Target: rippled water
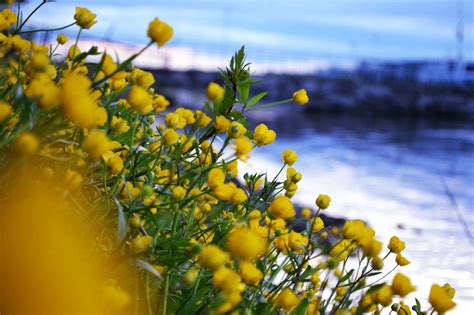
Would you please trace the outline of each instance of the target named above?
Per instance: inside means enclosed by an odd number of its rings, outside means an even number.
[[[275,145],[253,151],[247,170],[267,170],[274,175],[281,166],[280,155],[285,148],[291,148],[299,153],[299,159],[294,166],[305,174],[294,200],[308,206],[312,205],[317,194],[324,193],[331,195],[333,201],[326,213],[338,216],[363,219],[375,228],[379,239],[386,240],[395,234],[407,242],[406,256],[412,261],[411,265],[403,268],[419,289],[418,297],[427,297],[431,282],[450,283],[457,288],[457,307],[454,313],[468,314],[474,305],[474,261],[472,232],[474,234],[474,166],[474,134],[470,125],[465,123],[429,122],[417,120],[385,120],[374,118],[358,118],[331,116],[313,116],[294,115],[268,122],[270,126],[281,131]],[[455,206],[447,191],[451,192],[457,205]]]

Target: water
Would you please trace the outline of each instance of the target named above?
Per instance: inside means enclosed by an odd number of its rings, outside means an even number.
[[[474,265],[473,246],[471,236],[474,231],[474,170],[473,166],[474,134],[469,124],[433,122],[416,120],[386,120],[375,118],[360,118],[316,115],[311,117],[295,114],[290,118],[278,118],[268,124],[274,128],[281,131],[275,144],[253,151],[251,161],[244,168],[250,171],[267,169],[270,174],[275,174],[281,166],[280,155],[285,148],[294,149],[299,155],[299,159],[295,165],[304,175],[294,201],[310,207],[319,193],[329,194],[333,200],[327,214],[349,218],[361,218],[375,228],[377,237],[386,243],[392,235],[397,235],[407,243],[406,256],[413,262],[400,270],[410,276],[418,289],[417,297],[428,297],[431,282],[443,284],[449,281],[457,290],[456,301],[459,305],[452,314],[467,314],[474,305]],[[460,209],[453,205],[446,191],[444,181],[453,195]],[[412,295],[407,302],[414,302]]]

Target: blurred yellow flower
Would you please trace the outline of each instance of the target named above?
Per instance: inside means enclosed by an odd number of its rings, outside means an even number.
[[[282,161],[290,166],[291,166],[297,161],[298,157],[297,153],[292,150],[288,149],[285,149],[282,154]]]
[[[152,40],[157,43],[159,47],[164,45],[166,42],[170,40],[173,35],[173,29],[171,26],[155,17],[155,19],[150,22],[147,32],[147,36]]]
[[[319,208],[323,210],[329,207],[331,200],[331,199],[329,196],[324,194],[320,194],[317,198],[315,203]]]
[[[284,288],[279,294],[276,299],[276,304],[281,308],[287,311],[291,311],[294,308],[300,303],[300,299],[298,297],[292,290],[288,288]]]
[[[216,245],[208,245],[203,247],[199,255],[199,263],[203,266],[207,267],[213,270],[215,270],[222,266],[230,260],[229,254],[225,252]]]
[[[214,82],[210,82],[207,87],[207,95],[208,99],[214,102],[219,102],[223,99],[224,93],[224,88],[222,87],[218,84]]]
[[[390,251],[394,253],[398,254],[404,250],[405,248],[405,242],[401,241],[397,236],[394,236],[390,238],[390,240],[388,246],[387,246]]]
[[[268,210],[275,218],[288,219],[292,218],[294,217],[296,213],[294,209],[293,205],[290,200],[286,197],[282,195],[278,195],[272,202],[268,208]]]
[[[58,43],[58,44],[63,45],[68,41],[68,39],[66,35],[62,33],[58,34],[56,39]]]
[[[301,89],[293,93],[293,101],[298,104],[304,105],[304,104],[308,103],[309,99],[308,97],[305,89]]]
[[[399,297],[404,297],[415,290],[416,288],[412,285],[410,280],[407,276],[402,273],[397,273],[393,278],[391,287],[394,294],[401,296]]]
[[[95,159],[99,158],[104,154],[108,152],[112,149],[113,144],[104,131],[100,130],[92,130],[89,134],[85,139],[81,147],[89,154],[90,158]]]
[[[95,22],[96,15],[86,8],[78,7],[76,7],[74,18],[76,20],[76,24],[82,28],[87,29],[88,29],[98,22],[96,20]]]
[[[438,313],[442,314],[455,307],[457,303],[454,303],[446,290],[442,287],[437,284],[433,284],[430,291],[429,298],[429,302]]]
[[[40,142],[37,136],[30,132],[22,132],[15,141],[14,146],[16,151],[21,153],[24,154],[30,155],[35,154],[38,150],[40,146]]]
[[[251,261],[257,260],[259,258],[265,253],[267,246],[266,241],[259,235],[248,228],[244,227],[239,227],[231,231],[229,235],[227,244],[230,252],[234,256],[244,260]]]
[[[240,268],[239,272],[244,282],[250,285],[258,285],[259,283],[263,278],[263,274],[253,263],[246,261],[241,261],[240,264]]]

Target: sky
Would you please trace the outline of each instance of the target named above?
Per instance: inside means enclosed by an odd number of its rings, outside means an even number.
[[[213,1],[209,0],[139,0],[133,1],[113,0],[86,1],[58,0],[44,6],[32,21],[40,25],[62,26],[71,22],[75,6],[86,6],[98,15],[98,23],[83,35],[134,44],[143,44],[147,42],[146,33],[147,24],[156,16],[172,25],[176,33],[169,45],[190,47],[201,52],[229,55],[243,44],[256,60],[321,59],[336,63],[347,60],[443,60],[456,58],[456,42],[455,35],[459,3],[462,8],[464,35],[463,55],[465,60],[474,61],[474,0],[296,0],[292,1],[266,0]],[[30,2],[22,8],[28,13],[40,0]]]

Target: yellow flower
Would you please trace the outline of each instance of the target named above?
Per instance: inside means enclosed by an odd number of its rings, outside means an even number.
[[[219,289],[228,294],[235,292],[241,292],[245,285],[242,284],[240,276],[235,271],[223,266],[215,270],[213,274],[213,278],[214,286]]]
[[[96,20],[95,22],[96,15],[86,8],[78,7],[76,7],[74,18],[76,20],[76,24],[82,28],[88,29],[98,22]]]
[[[268,209],[268,210],[275,218],[288,219],[292,218],[296,215],[293,205],[290,200],[286,197],[282,195],[279,195],[273,200]]]
[[[202,128],[206,127],[212,120],[212,119],[203,112],[199,110],[197,110],[194,115],[195,115],[196,122],[199,127]]]
[[[297,161],[298,157],[297,153],[292,150],[288,149],[287,149],[283,151],[282,156],[282,161],[290,166],[291,166]]]
[[[244,282],[250,285],[258,285],[259,283],[263,278],[263,274],[255,265],[250,262],[246,261],[241,261],[240,264],[240,268],[239,272]]]
[[[311,218],[312,214],[312,210],[308,208],[306,208],[306,207],[302,209],[300,214],[303,218],[308,220],[309,219]]]
[[[131,302],[130,295],[126,292],[120,289],[117,285],[112,283],[108,283],[102,287],[102,293],[101,297],[106,305],[116,311],[123,311]]]
[[[46,54],[42,53],[32,53],[30,56],[30,62],[31,68],[35,71],[40,72],[45,71],[48,66],[50,63],[49,57]]]
[[[443,288],[448,294],[450,298],[454,298],[456,291],[449,283],[445,283],[443,286]]]
[[[310,279],[311,283],[315,286],[319,284],[320,280],[320,277],[318,272],[316,271],[314,272],[313,272]]]
[[[129,243],[134,254],[140,254],[146,251],[149,247],[150,246],[153,239],[151,236],[147,235],[146,236],[138,235]]]
[[[11,105],[5,102],[0,100],[0,123],[12,115],[13,111]]]
[[[235,139],[235,141],[236,147],[235,145],[236,156],[241,160],[245,161],[248,157],[248,153],[252,150],[253,146],[251,142],[248,138],[244,137],[239,137],[241,138]]]
[[[155,94],[153,100],[153,107],[156,112],[161,112],[165,110],[170,104],[170,103],[163,95]]]
[[[61,100],[61,89],[49,78],[47,74],[43,73],[39,73],[33,77],[29,84],[24,91],[27,96],[35,101],[38,107],[45,110],[49,110],[59,105]]]
[[[243,136],[246,132],[247,130],[241,123],[234,121],[229,126],[227,130],[227,133],[229,137],[236,139]]]
[[[181,118],[180,116],[174,113],[168,113],[165,118],[166,127],[174,129],[178,128],[179,123]]]
[[[234,177],[238,175],[238,160],[235,160],[231,162],[226,164],[225,167],[227,172],[229,172],[233,175],[231,176]]]
[[[60,109],[66,118],[82,128],[91,128],[95,126],[104,124],[107,120],[107,113],[104,108],[98,106],[95,96],[90,92],[91,84],[90,80],[85,75],[74,72],[70,72],[63,80],[61,92],[61,104]]]
[[[166,42],[170,40],[173,35],[173,28],[165,22],[161,21],[157,18],[156,18],[150,22],[147,32],[147,36],[153,41],[157,43],[159,47],[164,45]]]
[[[129,79],[132,84],[137,85],[143,88],[147,89],[155,83],[155,78],[154,78],[152,73],[145,71],[142,70],[138,68],[135,68],[130,74]]]
[[[14,147],[16,151],[21,153],[24,154],[30,155],[35,154],[38,150],[40,146],[40,142],[38,138],[33,133],[29,132],[22,132],[15,141],[14,143]]]
[[[195,268],[191,268],[183,275],[183,279],[184,283],[188,286],[191,286],[194,282],[198,275],[198,270],[194,269]]]
[[[373,269],[376,270],[381,270],[383,268],[384,264],[384,260],[378,256],[376,256],[372,258],[372,262],[371,264]]]
[[[232,255],[241,259],[249,261],[253,261],[258,259],[265,253],[267,246],[266,241],[259,235],[248,228],[244,227],[240,227],[232,230],[229,235],[227,244],[230,251]]]
[[[117,70],[117,64],[115,63],[110,55],[106,53],[104,53],[101,62],[101,71],[107,76],[109,76]]]
[[[225,178],[225,174],[223,170],[219,168],[215,168],[211,170],[210,170],[208,174],[208,186],[212,189],[216,188],[216,187],[221,185],[224,184]]]
[[[64,179],[65,179],[65,182],[70,190],[75,190],[82,186],[83,181],[83,177],[77,172],[73,170],[67,169]]]
[[[113,173],[116,174],[120,173],[123,169],[123,167],[124,167],[122,158],[113,154],[113,156],[108,160],[108,164],[110,167]]]
[[[248,197],[244,190],[240,188],[236,188],[232,194],[231,198],[230,200],[233,204],[238,205],[246,201]]]
[[[430,291],[429,298],[429,302],[438,313],[442,314],[455,307],[457,303],[454,303],[446,290],[442,287],[436,284],[433,284]]]
[[[401,241],[397,236],[393,236],[390,240],[388,245],[388,249],[392,252],[398,254],[405,249],[405,242]]]
[[[125,185],[123,184],[125,183],[121,182],[120,183],[117,190],[118,191],[121,193],[121,197],[125,199],[133,200],[137,198],[140,194],[140,190],[138,187],[134,187],[132,183],[128,182],[127,181]]]
[[[386,284],[385,284],[372,293],[372,297],[373,301],[385,307],[389,306],[392,302],[393,292],[390,286]]]
[[[81,52],[78,46],[74,44],[73,46],[72,44],[68,50],[68,58],[72,60],[73,59],[81,53]]]
[[[324,228],[324,224],[323,220],[319,217],[316,217],[311,220],[312,232],[315,233],[319,232],[320,231]]]
[[[218,84],[214,82],[210,82],[208,86],[207,87],[207,95],[208,99],[214,102],[219,102],[223,99],[224,93],[224,88],[222,87]]]
[[[66,35],[62,33],[58,34],[56,39],[57,39],[58,44],[63,45],[68,41],[68,39]]]
[[[11,45],[14,50],[20,53],[24,53],[28,51],[31,47],[31,42],[22,38],[20,35],[15,35],[11,38],[10,43]]]
[[[305,248],[308,246],[308,238],[303,236],[302,234],[297,232],[291,231],[288,236],[288,244],[291,249],[295,252],[300,254],[304,253]]]
[[[395,259],[397,264],[401,266],[405,266],[409,264],[411,262],[401,254],[400,253],[396,255],[396,259]]]
[[[125,119],[114,116],[113,115],[111,122],[111,129],[117,134],[122,134],[128,131],[129,131],[130,128],[127,121]]]
[[[352,243],[348,241],[343,239],[334,244],[330,251],[329,255],[340,260],[344,260],[352,251],[355,247],[355,244],[350,244]]]
[[[108,152],[112,149],[113,145],[112,141],[108,138],[105,132],[100,130],[92,130],[89,134],[85,139],[81,147],[89,154],[90,158],[94,159],[98,159],[104,154]]]
[[[382,243],[374,238],[368,238],[368,239],[360,244],[362,247],[365,255],[369,257],[377,257],[380,253],[383,247]]]
[[[199,263],[202,265],[214,270],[222,266],[229,261],[230,258],[228,253],[225,252],[217,246],[212,244],[204,247],[201,251],[199,255]]]
[[[307,93],[305,89],[301,89],[293,93],[293,101],[298,104],[304,105],[304,104],[308,103],[309,99],[307,95]]]
[[[147,113],[153,110],[153,104],[152,106],[153,101],[152,97],[148,91],[142,87],[135,85],[130,89],[127,100],[131,107],[131,108],[140,113]]]
[[[319,208],[323,210],[327,208],[328,208],[329,204],[330,206],[331,198],[327,195],[321,194],[317,197],[316,202],[316,204]]]
[[[394,294],[401,296],[399,297],[404,297],[415,290],[415,289],[414,285],[413,287],[410,280],[407,276],[402,273],[397,273],[393,278],[391,287]]]
[[[163,134],[162,138],[165,145],[169,146],[173,145],[179,141],[179,135],[175,130],[171,129],[166,129],[163,133]]]
[[[288,288],[284,288],[279,294],[277,298],[276,299],[276,304],[281,308],[282,308],[287,311],[291,311],[294,308],[300,303],[300,299],[298,297],[292,290]]]
[[[216,118],[214,126],[218,132],[226,132],[229,127],[231,123],[231,121],[229,120],[224,116],[221,115]]]
[[[397,315],[411,315],[412,313],[410,308],[409,305],[401,303],[399,310],[397,311]]]
[[[254,133],[254,139],[258,146],[259,145],[266,145],[270,144],[274,142],[276,138],[276,134],[273,130],[269,130],[267,126],[264,124],[260,124],[255,128]]]
[[[185,195],[186,195],[186,191],[183,187],[179,186],[177,186],[172,189],[172,195],[174,199],[180,200],[184,199]]]
[[[17,16],[15,12],[8,8],[6,8],[0,12],[0,31],[6,30],[7,29],[17,22]]]

